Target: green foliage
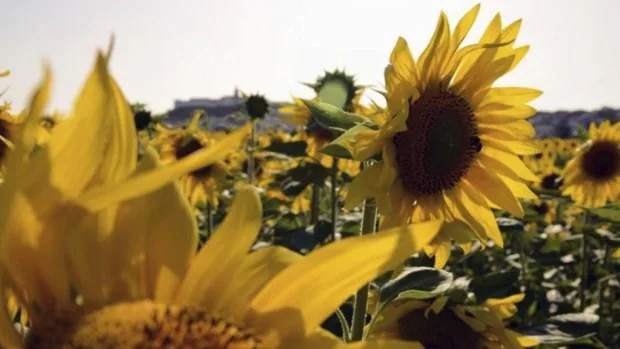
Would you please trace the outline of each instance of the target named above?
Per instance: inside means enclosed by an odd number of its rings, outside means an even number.
[[[262,149],[263,151],[279,153],[285,155],[292,157],[300,157],[306,155],[307,145],[306,141],[296,141],[292,142],[275,142],[267,147]]]
[[[412,267],[405,270],[397,277],[389,281],[380,288],[380,303],[386,303],[398,299],[403,299],[407,298],[414,299],[423,299],[432,298],[442,294],[448,290],[451,286],[453,281],[453,275],[444,270],[426,267]]]
[[[359,124],[367,125],[365,126],[376,129],[377,127],[371,120],[363,116],[348,112],[345,111],[328,103],[314,100],[301,100],[307,105],[311,112],[314,119],[318,124],[327,129],[334,129],[347,130]]]

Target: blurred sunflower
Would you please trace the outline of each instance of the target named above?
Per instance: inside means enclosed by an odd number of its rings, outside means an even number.
[[[415,300],[397,300],[390,304],[379,313],[376,320],[369,327],[369,338],[387,338],[417,341],[427,348],[458,349],[519,349],[538,345],[538,341],[505,328],[504,321],[512,317],[517,311],[515,304],[524,299],[524,294],[517,294],[503,299],[488,299],[483,305],[471,306],[454,305],[449,307],[445,307],[445,298],[440,297],[433,303]]]
[[[6,101],[0,105],[0,164],[1,166],[8,152],[12,147],[12,139],[17,127],[21,122],[19,115],[13,115],[11,112],[11,106],[10,102]],[[10,75],[10,71],[6,70],[4,71],[0,71],[0,78],[6,77]],[[0,98],[4,93],[5,91],[0,92]],[[2,178],[0,173],[0,179]]]
[[[199,129],[199,122],[204,113],[198,110],[193,116],[189,124],[184,129],[170,129],[160,125],[156,126],[158,131],[154,144],[158,147],[162,162],[167,165],[182,159],[198,151],[212,147],[223,137],[223,133],[208,132]],[[225,159],[187,174],[180,179],[185,192],[194,206],[200,203],[207,203],[213,207],[217,207],[219,201],[218,196],[224,185],[231,166]],[[240,148],[241,144],[237,144],[229,153]]]
[[[444,219],[449,222],[461,222],[453,226],[445,225],[438,241],[428,253],[436,256],[436,266],[443,266],[449,257],[452,238],[465,247],[473,238],[485,243],[489,238],[501,247],[504,243],[491,208],[501,208],[520,218],[524,213],[518,198],[536,198],[523,181],[537,179],[517,156],[538,153],[538,147],[529,140],[535,133],[534,128],[525,120],[535,114],[535,109],[526,104],[541,95],[539,90],[519,87],[491,87],[495,80],[511,71],[527,53],[529,46],[513,48],[513,43],[520,29],[520,19],[503,29],[499,13],[488,26],[478,44],[458,49],[477,16],[480,6],[475,6],[459,22],[455,30],[451,33],[446,15],[442,12],[433,39],[415,62],[404,38],[399,38],[390,58],[390,64],[385,71],[388,121],[377,130],[359,125],[344,133],[337,142],[347,148],[355,160],[366,160],[382,152],[384,160],[365,169],[355,178],[347,198],[346,207],[351,209],[367,197],[377,197],[379,211],[384,217],[382,225],[387,227],[405,223],[409,220]]]
[[[245,109],[248,114],[252,120],[264,119],[267,114],[269,110],[269,105],[267,101],[264,96],[256,94],[246,97],[245,104]]]
[[[557,208],[558,204],[556,200],[552,199],[546,199],[538,198],[533,200],[532,199],[532,204],[535,211],[539,214],[542,219],[546,224],[553,224],[556,218]]]
[[[538,154],[525,156],[522,157],[523,161],[531,171],[540,177],[544,173],[550,173],[554,171],[555,167],[555,163],[558,154],[557,143],[553,139],[548,138],[544,139],[538,139],[533,142],[538,146],[541,151]]]
[[[380,235],[346,240],[315,251],[305,259],[281,247],[268,247],[248,255],[260,229],[262,216],[260,200],[252,187],[241,188],[225,220],[199,253],[195,254],[198,239],[196,221],[176,179],[181,174],[219,160],[249,133],[248,126],[235,132],[211,148],[164,167],[158,160],[156,151],[147,147],[139,165],[132,115],[119,87],[107,71],[108,56],[99,54],[94,68],[76,102],[73,111],[37,152],[31,153],[42,111],[50,94],[49,72],[32,99],[23,128],[7,161],[7,181],[0,188],[0,238],[2,249],[0,256],[0,302],[7,304],[6,293],[12,294],[31,316],[31,328],[25,341],[16,333],[6,307],[0,307],[0,346],[6,349],[117,348],[161,347],[224,348],[422,348],[414,344],[392,340],[347,345],[319,330],[320,324],[357,289],[421,248],[436,234],[442,222],[437,221],[393,229]],[[321,288],[320,296],[308,297],[306,291],[313,286]],[[365,261],[362,269],[354,260]]]
[[[303,140],[307,142],[307,154],[329,169],[333,164],[333,158],[318,152],[324,147],[336,138],[332,132],[320,126],[313,118],[309,109],[301,99],[293,97],[294,104],[281,107],[278,112],[285,115],[285,120],[302,127],[302,131],[296,136],[296,140]],[[317,79],[314,84],[304,84],[313,89],[317,96],[316,99],[319,99],[321,93],[327,85],[334,83],[343,86],[346,94],[344,106],[343,110],[355,113],[361,113],[367,110],[361,105],[360,100],[364,92],[364,87],[357,85],[353,76],[348,75],[343,71],[337,70],[333,72],[327,72],[322,76]],[[356,175],[360,170],[360,165],[358,161],[339,159],[338,168],[352,176]]]
[[[574,158],[567,163],[562,175],[564,180],[562,194],[571,197],[577,205],[588,207],[596,207],[603,206],[609,201],[614,202],[620,199],[620,122],[616,122],[613,126],[607,119],[598,128],[593,122],[589,128],[589,140],[577,150]]]
[[[0,346],[4,348],[20,348],[24,346],[12,326],[12,318],[17,307],[30,316],[34,337],[37,331],[44,334],[47,325],[63,326],[52,321],[52,316],[71,314],[77,305],[70,291],[72,285],[79,289],[80,297],[76,302],[93,306],[106,298],[120,296],[110,291],[110,285],[122,285],[126,273],[116,268],[119,254],[132,247],[127,244],[115,245],[110,233],[114,228],[134,232],[140,221],[135,219],[144,202],[138,204],[136,210],[129,214],[117,203],[157,189],[178,177],[179,172],[189,171],[215,160],[226,147],[192,157],[173,167],[158,171],[149,172],[133,178],[136,167],[136,144],[130,110],[117,84],[107,72],[108,55],[99,53],[94,67],[75,103],[69,118],[55,128],[48,140],[34,152],[42,117],[51,89],[51,73],[47,69],[43,82],[35,92],[29,106],[24,113],[24,124],[16,132],[13,143],[13,149],[6,157],[6,180],[0,187],[0,247],[0,288],[3,305],[12,299],[18,304],[0,308]],[[49,342],[25,344],[30,348],[57,348],[56,340],[62,340],[62,333],[54,333]],[[114,224],[119,216],[132,224],[118,227]],[[244,134],[235,134],[233,139],[242,138]],[[131,259],[131,267],[139,257]],[[110,190],[121,184],[120,190]]]
[[[566,139],[560,139],[560,141],[558,145],[558,155],[562,156],[566,156],[566,157],[574,155],[575,152],[581,144],[582,143],[580,139],[573,138],[570,138]]]

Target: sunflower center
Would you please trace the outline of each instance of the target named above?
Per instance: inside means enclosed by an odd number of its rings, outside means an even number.
[[[106,307],[78,318],[64,317],[52,319],[38,328],[35,326],[28,336],[27,349],[75,349],[116,348],[151,349],[166,348],[225,349],[260,349],[265,347],[261,339],[246,328],[210,314],[200,307],[180,307],[153,303],[149,300],[131,303],[122,303]]]
[[[407,130],[396,134],[393,139],[396,151],[396,161],[404,188],[415,196],[435,194],[444,190],[453,188],[466,173],[475,157],[482,147],[473,111],[465,99],[448,91],[440,90],[423,94],[419,99],[411,103],[407,120]]]
[[[177,142],[175,156],[179,160],[197,151],[205,148],[206,146],[202,145],[196,138],[192,137],[188,139],[182,139]],[[207,166],[198,169],[192,172],[192,175],[199,177],[208,177],[211,173],[211,166]]]
[[[560,176],[556,174],[551,174],[544,176],[541,183],[542,188],[550,190],[558,189],[561,185],[561,183]]]
[[[594,143],[588,151],[583,155],[583,159],[581,163],[582,170],[591,177],[597,180],[606,180],[617,175],[620,170],[620,150],[616,142],[610,141],[600,141]]]
[[[451,310],[446,309],[437,314],[431,312],[427,318],[424,310],[416,310],[409,313],[402,317],[398,323],[399,338],[410,341],[418,341],[427,349],[481,349],[485,341],[483,336],[472,329],[455,315]]]
[[[540,205],[535,205],[534,208],[538,214],[544,215],[548,213],[550,209],[549,205],[545,202],[544,201],[539,204]]]

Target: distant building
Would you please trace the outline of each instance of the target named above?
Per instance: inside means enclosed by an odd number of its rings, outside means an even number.
[[[217,130],[226,129],[242,125],[247,121],[239,117],[244,110],[244,99],[237,88],[231,96],[225,96],[217,99],[205,98],[192,98],[188,100],[175,100],[173,109],[168,111],[165,123],[177,127],[184,125],[190,120],[195,110],[200,109],[205,110],[210,129]],[[295,127],[282,121],[282,115],[278,112],[278,108],[287,103],[277,102],[270,102],[268,115],[259,124],[259,128],[267,128],[284,129],[289,130]]]

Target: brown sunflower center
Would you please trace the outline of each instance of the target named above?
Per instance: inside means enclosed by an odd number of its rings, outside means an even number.
[[[84,349],[107,348],[156,349],[171,348],[220,349],[258,349],[265,348],[261,338],[242,326],[212,315],[198,307],[180,307],[153,303],[149,300],[131,303],[122,303],[106,307],[81,317],[61,317],[52,319],[38,327],[34,326],[27,339],[27,349]]]
[[[581,163],[581,167],[584,172],[591,177],[597,180],[606,180],[617,175],[620,170],[620,150],[617,143],[612,141],[600,141],[594,143],[588,151],[583,156]]]
[[[472,329],[455,315],[451,310],[446,309],[437,314],[431,312],[427,318],[424,310],[418,310],[410,312],[400,319],[398,323],[399,338],[410,341],[418,341],[427,349],[482,349],[485,342],[484,336]]]
[[[544,215],[548,213],[550,209],[549,205],[545,202],[544,201],[539,204],[540,205],[535,205],[534,208],[538,214]]]
[[[206,146],[202,145],[196,138],[193,137],[186,139],[185,138],[178,141],[175,148],[176,149],[175,154],[176,158],[179,160],[197,151],[205,148]],[[192,175],[199,177],[208,177],[211,173],[211,166],[206,166],[192,172]]]
[[[424,93],[419,99],[411,103],[407,120],[407,130],[396,134],[393,139],[396,151],[396,161],[404,188],[414,195],[432,195],[444,190],[453,188],[466,173],[475,157],[482,147],[473,111],[468,102],[463,98],[448,91],[439,90],[435,92]]]
[[[544,176],[541,182],[541,184],[542,188],[550,190],[554,190],[559,188],[561,186],[562,182],[560,176],[557,174],[551,174]]]

